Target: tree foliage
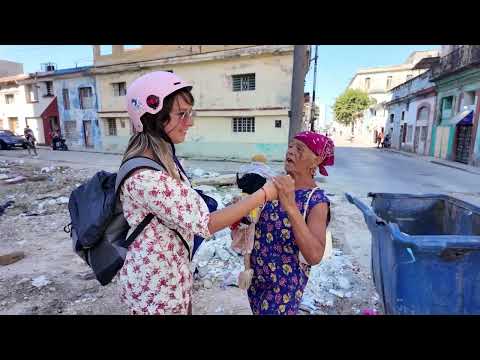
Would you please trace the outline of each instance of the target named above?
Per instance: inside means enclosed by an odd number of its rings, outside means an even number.
[[[335,116],[335,120],[345,125],[354,124],[355,120],[355,116],[372,105],[375,104],[375,100],[370,98],[367,93],[361,90],[357,89],[348,89],[336,98],[333,108]]]

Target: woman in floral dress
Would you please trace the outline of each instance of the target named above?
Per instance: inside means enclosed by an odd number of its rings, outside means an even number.
[[[309,275],[310,266],[320,263],[324,253],[326,244],[326,228],[330,219],[330,203],[323,190],[318,189],[314,180],[317,166],[323,176],[328,176],[325,167],[334,163],[334,144],[328,137],[312,132],[303,132],[296,135],[289,145],[285,160],[285,170],[290,177],[278,177],[273,179],[278,191],[279,200],[270,201],[265,204],[256,227],[254,247],[251,256],[251,262],[254,272],[252,283],[247,292],[253,314],[292,315],[297,313]]]
[[[261,189],[233,205],[212,213],[197,192],[193,190],[186,176],[177,165],[174,145],[184,141],[188,130],[192,125],[192,108],[194,100],[190,91],[192,87],[173,73],[160,71],[147,74],[134,81],[127,90],[127,109],[135,132],[129,142],[123,161],[136,157],[146,157],[163,164],[167,170],[161,171],[142,169],[133,172],[124,182],[120,190],[120,198],[125,216],[132,230],[150,213],[156,215],[129,247],[124,264],[119,274],[122,301],[129,307],[131,314],[191,314],[191,298],[193,279],[190,266],[191,256],[189,256],[195,234],[206,237],[238,221],[252,210],[267,201],[277,198],[276,186],[269,182]]]

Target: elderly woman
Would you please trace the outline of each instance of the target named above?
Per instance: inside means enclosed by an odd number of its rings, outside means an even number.
[[[330,203],[323,190],[318,188],[314,180],[317,167],[322,175],[328,176],[325,166],[334,165],[334,146],[332,140],[325,136],[312,132],[303,132],[296,135],[289,145],[285,160],[286,176],[275,177],[273,181],[278,191],[278,199],[266,203],[263,209],[256,227],[254,246],[251,256],[251,262],[254,273],[251,285],[248,290],[248,296],[253,314],[292,315],[297,313],[309,275],[310,266],[320,263],[324,253],[326,244],[326,228],[330,219]]]

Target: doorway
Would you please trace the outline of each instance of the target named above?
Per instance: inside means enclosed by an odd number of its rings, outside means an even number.
[[[92,133],[91,120],[85,120],[83,121],[83,125],[84,141],[85,147],[89,148],[93,147],[92,137]]]
[[[455,161],[466,164],[468,164],[469,157],[471,145],[472,132],[473,126],[471,125],[458,125],[457,127],[455,157]]]

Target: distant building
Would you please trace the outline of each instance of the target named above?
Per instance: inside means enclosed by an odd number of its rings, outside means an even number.
[[[436,84],[437,98],[432,134],[432,141],[430,154],[438,158],[450,160],[473,165],[480,166],[480,132],[479,128],[480,104],[480,45],[442,45],[440,60],[432,67],[432,82]]]
[[[15,62],[4,60],[0,60],[0,77],[9,77],[22,74],[23,72],[23,64]]]
[[[356,73],[346,88],[359,89],[366,91],[371,98],[375,100],[375,104],[360,114],[355,124],[354,134],[355,138],[363,142],[370,143],[375,143],[375,134],[382,130],[385,126],[387,112],[385,108],[385,103],[391,100],[391,94],[390,90],[407,81],[425,72],[425,69],[418,69],[414,66],[423,59],[431,57],[434,58],[438,56],[439,50],[429,50],[427,51],[418,51],[414,52],[407,58],[403,64],[398,65],[377,67],[361,69]]]
[[[53,84],[51,81],[41,80],[37,77],[40,73],[22,74],[0,78],[0,128],[7,129],[19,134],[23,134],[24,128],[28,125],[32,130],[39,144],[51,145],[51,133],[52,129],[59,126],[56,98],[53,91]]]
[[[435,85],[431,80],[432,70],[429,70],[424,73],[413,78],[391,90],[392,99],[385,104],[388,114],[385,126],[385,133],[390,134],[392,147],[403,150],[417,153],[421,155],[429,155],[430,151],[432,130],[433,126],[436,100],[436,92]]]

